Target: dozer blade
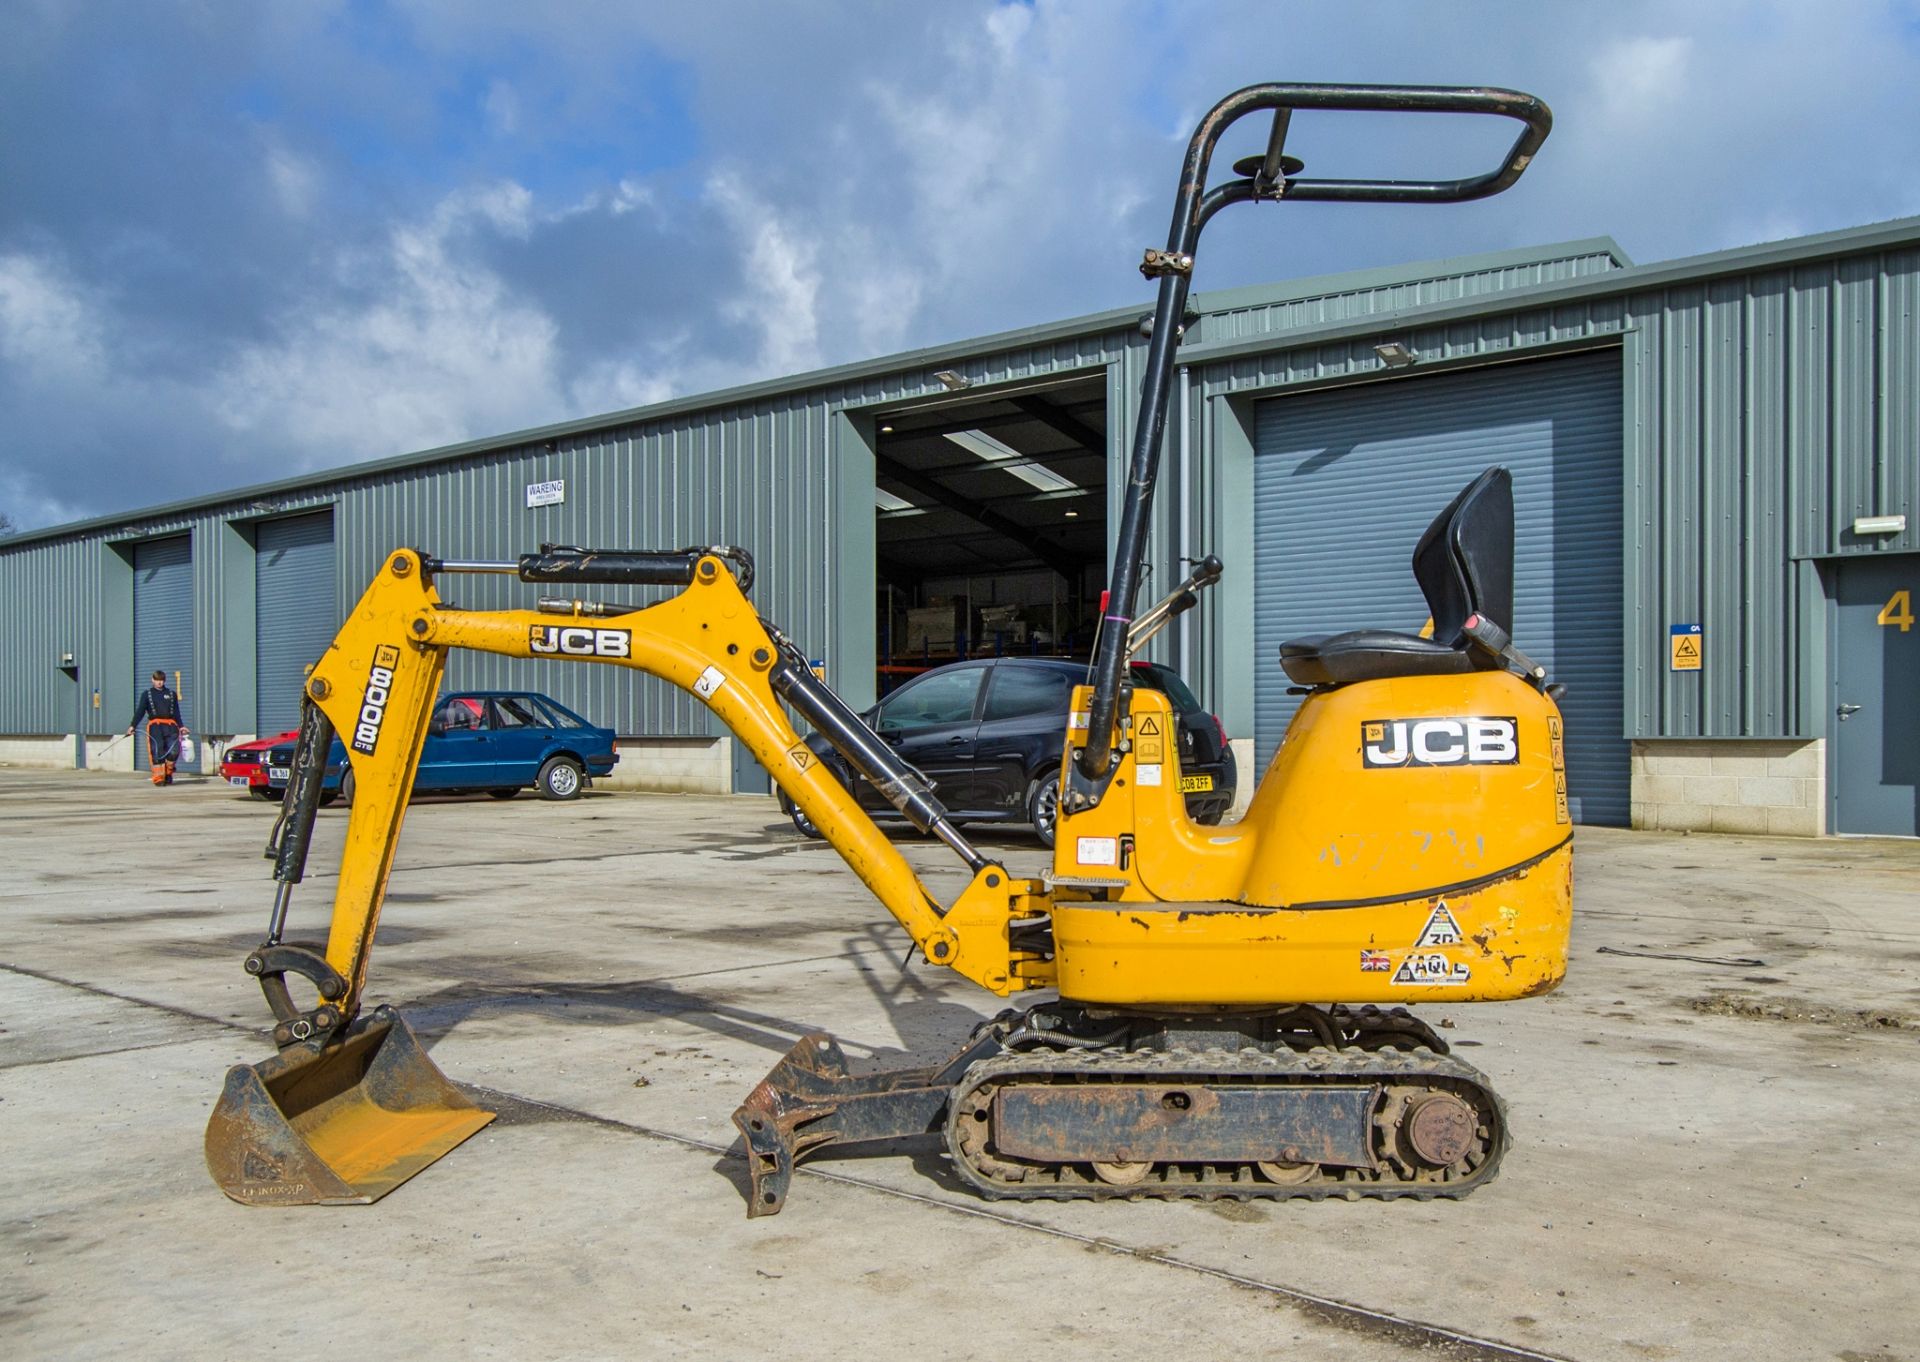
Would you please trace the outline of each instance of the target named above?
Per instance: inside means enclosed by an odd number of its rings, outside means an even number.
[[[305,1042],[259,1064],[232,1067],[205,1134],[205,1160],[215,1181],[230,1198],[248,1205],[366,1204],[375,1201],[443,1156],[494,1119],[495,1113],[478,1106],[453,1085],[426,1054],[402,1018],[382,1007],[339,1042]]]

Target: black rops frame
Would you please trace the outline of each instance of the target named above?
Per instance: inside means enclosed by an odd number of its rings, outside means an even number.
[[[1092,666],[1093,697],[1087,741],[1069,774],[1068,809],[1096,805],[1112,769],[1113,730],[1125,669],[1127,638],[1140,581],[1169,394],[1198,238],[1207,221],[1230,204],[1258,201],[1449,203],[1469,201],[1501,192],[1518,180],[1551,129],[1551,112],[1544,102],[1526,93],[1496,88],[1296,84],[1251,85],[1223,99],[1200,121],[1187,150],[1166,250],[1147,250],[1142,272],[1160,280],[1109,591]],[[1283,153],[1291,115],[1296,110],[1321,110],[1499,115],[1525,124],[1497,169],[1469,178],[1427,181],[1295,178],[1303,163]],[[1237,179],[1206,189],[1212,152],[1224,131],[1243,117],[1258,110],[1274,111],[1266,153],[1236,162]]]

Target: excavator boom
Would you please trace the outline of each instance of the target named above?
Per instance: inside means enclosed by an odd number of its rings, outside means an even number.
[[[798,651],[754,610],[724,550],[624,553],[543,550],[511,564],[439,562],[410,549],[392,553],[306,681],[302,730],[282,818],[270,847],[279,886],[266,940],[246,960],[273,1008],[281,1054],[264,1066],[236,1066],[206,1135],[208,1166],[235,1200],[275,1204],[372,1200],[440,1156],[491,1119],[445,1079],[391,1008],[362,1019],[361,1003],[382,905],[449,649],[630,667],[669,682],[701,699],[747,747],[931,960],[1002,996],[1052,982],[1052,965],[1042,946],[1015,948],[1015,923],[1044,926],[1037,883],[1016,879],[965,842],[918,773],[906,766],[811,671]],[[940,904],[850,792],[802,740],[781,708],[784,697],[920,827],[946,841],[973,871],[973,880],[953,904]],[[319,947],[283,940],[291,886],[301,880],[331,738],[337,732],[347,748],[355,784],[327,940]],[[639,609],[548,597],[538,610],[468,611],[443,601],[436,582],[454,573],[508,571],[539,584],[679,586],[670,597]],[[295,1000],[298,979],[319,996],[309,1007]]]

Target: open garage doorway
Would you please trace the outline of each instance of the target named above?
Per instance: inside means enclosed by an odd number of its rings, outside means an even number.
[[[918,675],[963,658],[1019,655],[1087,657],[1107,567],[1107,380],[1101,373],[1027,386],[1004,386],[976,395],[964,392],[875,415],[877,696]]]

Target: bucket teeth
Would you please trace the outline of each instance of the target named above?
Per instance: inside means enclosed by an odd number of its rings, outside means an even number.
[[[439,1071],[400,1016],[384,1009],[336,1042],[299,1044],[259,1064],[232,1067],[205,1134],[205,1155],[210,1174],[229,1198],[250,1205],[361,1204],[375,1201],[443,1156],[492,1120],[495,1114],[475,1104]]]

